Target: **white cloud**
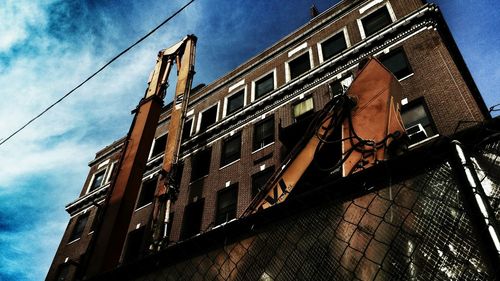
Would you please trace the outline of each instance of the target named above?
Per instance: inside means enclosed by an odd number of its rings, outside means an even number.
[[[6,232],[0,228],[0,243],[3,247],[0,256],[0,271],[7,270],[17,276],[25,275],[26,280],[39,280],[44,278],[68,221],[68,215],[64,210],[64,205],[75,199],[80,191],[88,171],[87,163],[99,149],[126,134],[131,120],[130,112],[137,104],[144,93],[148,76],[156,60],[156,55],[159,50],[175,43],[192,30],[200,13],[187,10],[172,23],[166,26],[122,57],[77,91],[0,147],[0,199],[14,210],[18,207],[43,217],[43,221],[29,221],[30,228]],[[44,1],[8,1],[0,7],[0,85],[0,139],[6,137],[103,65],[123,48],[132,43],[152,27],[150,22],[165,17],[165,8],[146,13],[140,4],[139,10],[127,10],[131,18],[139,21],[144,15],[148,21],[134,23],[135,35],[128,34],[129,22],[120,22],[120,16],[82,9],[83,13],[93,13],[86,19],[102,23],[98,35],[91,32],[92,23],[75,23],[83,26],[81,35],[64,37],[51,35],[50,27],[51,16],[46,9],[57,0]],[[64,25],[62,29],[71,27]],[[32,270],[26,271],[31,266]]]
[[[0,39],[0,53],[10,50],[14,45],[19,43],[26,39],[29,35],[29,29],[35,27],[43,27],[47,22],[47,18],[44,7],[55,1],[5,0],[0,7]]]

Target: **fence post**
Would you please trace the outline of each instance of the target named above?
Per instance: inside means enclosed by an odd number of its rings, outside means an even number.
[[[488,264],[487,265],[490,273],[494,280],[500,280],[500,251],[499,232],[494,213],[489,205],[481,183],[475,170],[470,158],[466,156],[459,141],[455,140],[451,142],[451,164],[454,170],[457,174],[460,182],[459,186],[467,213],[470,215],[473,228],[477,235],[480,250]]]

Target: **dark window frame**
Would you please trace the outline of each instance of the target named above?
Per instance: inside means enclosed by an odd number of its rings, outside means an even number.
[[[194,118],[188,118],[190,119],[186,119],[183,125],[183,127],[181,137],[181,143],[184,142],[190,138],[192,134],[192,131]],[[185,125],[189,124],[189,129],[188,126]]]
[[[199,121],[198,132],[203,132],[207,130],[211,127],[218,122],[219,108],[219,103],[217,103],[213,105],[209,107],[208,107],[199,113]],[[215,110],[214,115],[214,119],[212,123],[211,117],[210,121],[205,121],[207,120],[207,116],[204,117],[204,114],[208,114],[209,110],[210,112],[211,110]]]
[[[157,176],[150,179],[146,180],[142,182],[141,186],[137,200],[135,210],[137,210],[148,205],[152,203],[154,199],[154,195],[158,184],[158,178]]]
[[[275,169],[274,165],[269,167],[268,167],[263,170],[253,174],[251,177],[252,197],[252,198],[256,196],[262,189],[261,187],[266,183],[267,183],[274,173]],[[255,179],[259,179],[262,184],[262,186],[257,186],[258,181]],[[259,177],[267,178],[263,180]]]
[[[236,182],[227,187],[222,189],[217,192],[217,197],[215,217],[214,221],[214,225],[219,225],[227,222],[237,217],[237,212],[238,199],[239,187],[239,183]],[[235,201],[229,201],[229,204],[226,203],[227,206],[221,207],[221,196],[228,196]]]
[[[242,134],[241,131],[239,131],[231,136],[226,138],[222,141],[221,148],[221,152],[220,167],[223,167],[228,165],[240,159],[241,157],[242,138]],[[234,141],[237,142],[238,152],[235,152],[231,154],[228,154],[227,147],[229,145]]]
[[[131,231],[127,235],[125,251],[123,257],[125,262],[130,262],[136,260],[144,255],[145,241],[146,229],[145,225]]]
[[[367,14],[367,15],[360,19],[361,24],[365,38],[367,38],[393,23],[394,19],[392,18],[391,13],[388,6],[384,4],[378,8]],[[377,16],[382,16],[385,18],[381,20],[389,19],[389,22],[384,21],[381,23],[373,27],[368,26],[368,28],[367,29],[367,24],[373,24],[373,21],[378,20],[380,20],[380,18],[377,19]],[[382,15],[382,14],[384,10],[387,14],[386,15]],[[369,23],[365,22],[367,21],[372,21]],[[386,19],[385,16],[389,16]]]
[[[73,226],[73,228],[68,239],[69,239],[69,243],[70,243],[77,240],[81,238],[85,230],[85,228],[88,222],[89,216],[89,211],[78,216],[75,220],[76,220]]]
[[[228,116],[239,111],[245,107],[246,101],[246,88],[242,88],[237,90],[232,92],[232,93],[225,97],[225,111],[224,116]],[[238,97],[241,93],[242,99],[242,103],[235,108],[231,110],[230,109],[231,100],[232,100]]]
[[[212,156],[212,148],[208,147],[192,155],[191,160],[191,169],[190,182],[193,182],[205,177],[210,173],[211,162]],[[201,166],[199,162],[201,162],[199,161],[203,160],[207,161],[206,166]],[[208,157],[208,159],[199,159],[202,158],[203,156],[203,158]],[[195,164],[196,161],[196,166]]]
[[[354,79],[352,73],[348,72],[349,73],[345,75],[340,78],[333,81],[328,84],[330,92],[330,98],[332,98],[337,95],[340,94],[344,93],[348,88],[343,85],[342,84],[343,81],[349,78],[351,78],[351,84]]]
[[[254,96],[253,99],[254,101],[259,99],[265,96],[271,92],[275,89],[276,83],[275,70],[273,70],[257,79],[252,83],[253,87],[253,92]],[[266,88],[264,92],[259,92],[259,85],[264,84],[265,81],[269,79],[270,78],[272,83],[272,87],[268,89]]]
[[[252,151],[256,151],[274,142],[275,142],[275,126],[274,115],[272,115],[254,124],[253,129]],[[264,126],[263,124],[267,122],[271,122],[272,124],[272,137],[268,136],[264,136],[259,140],[257,140],[257,128],[260,126]]]
[[[106,170],[108,169],[102,169],[97,171],[93,174],[91,182],[89,186],[87,194],[101,187],[105,184],[106,176]],[[99,183],[100,184],[97,184],[96,179],[102,175],[102,177]]]
[[[296,122],[314,114],[314,104],[315,104],[313,95],[310,95],[306,96],[302,99],[296,101],[291,104],[291,114],[294,121]],[[294,112],[295,110],[295,106],[307,101],[307,100],[311,99],[313,104],[313,107],[309,110],[297,116],[296,117]]]
[[[59,264],[57,268],[56,278],[53,280],[57,281],[60,281],[69,280],[70,266],[72,265],[66,261],[65,263]]]
[[[289,81],[293,80],[298,77],[309,71],[313,68],[313,65],[311,61],[311,55],[309,49],[307,51],[298,55],[297,55],[292,59],[287,62],[287,67],[289,75]],[[305,62],[306,61],[309,67],[308,69],[302,69],[301,65],[300,64],[296,65],[294,64],[296,63],[304,58],[305,57],[306,58]],[[294,68],[297,67],[297,69]],[[298,72],[295,71],[298,70]]]
[[[193,236],[197,234],[201,231],[201,227],[202,225],[205,206],[204,205],[205,198],[201,198],[194,202],[190,203],[185,206],[184,210],[183,219],[180,238],[182,240]]]
[[[415,73],[414,72],[407,55],[403,47],[399,47],[390,51],[389,53],[380,55],[378,59],[387,69],[391,71],[395,77],[399,80],[401,80],[410,76]],[[401,57],[405,63],[406,67],[395,72],[389,67],[391,66],[386,66],[386,62],[392,58],[394,58],[399,55],[401,55]]]
[[[429,124],[425,125],[424,123],[423,127],[426,131],[427,135],[427,137],[430,137],[434,135],[439,134],[439,132],[433,118],[428,106],[424,97],[420,97],[414,100],[413,100],[402,106],[401,111],[401,115],[403,118],[403,115],[411,109],[421,106],[423,107],[426,117],[428,120]],[[406,130],[407,129],[412,126],[418,124],[416,123],[409,126],[407,128],[405,123]],[[428,129],[432,131],[430,135]]]
[[[149,158],[152,159],[157,157],[165,152],[166,144],[168,140],[168,133],[163,134],[155,138],[152,146],[150,156]],[[161,139],[160,145],[163,147],[159,148],[158,149],[158,144],[160,139]]]
[[[344,32],[345,28],[342,28],[341,30],[325,40],[319,43],[321,50],[321,54],[322,62],[326,61],[332,58],[341,53],[349,47],[348,45],[349,45],[347,41],[346,32]],[[338,49],[330,54],[325,55],[325,50],[328,50],[327,49],[323,47],[328,44],[338,40],[337,36],[338,37],[342,37],[344,46],[342,49]]]

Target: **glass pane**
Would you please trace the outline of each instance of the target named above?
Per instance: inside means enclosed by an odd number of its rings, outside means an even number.
[[[216,217],[215,224],[220,224],[230,220],[236,217],[237,198],[238,192],[238,184],[233,184],[233,185],[223,190],[219,191],[217,201],[217,213]]]
[[[386,67],[399,79],[400,79],[412,73],[412,72],[405,54],[404,55],[404,50],[400,49],[386,55],[382,57],[380,61]]]
[[[86,225],[88,218],[89,217],[87,212],[87,214],[83,214],[78,217],[70,237],[69,241],[72,241],[78,238],[80,238]]]
[[[265,184],[273,174],[274,172],[274,167],[270,167],[272,168],[267,168],[267,169],[256,174],[252,177],[252,195],[254,196],[263,188]]]
[[[182,135],[182,141],[189,139],[191,132],[192,125],[193,119],[190,119],[184,123]]]
[[[321,47],[323,56],[323,60],[326,60],[338,54],[342,51],[346,49],[347,47],[343,32],[340,32],[340,33],[332,37],[321,44]]]
[[[254,150],[258,149],[274,141],[274,118],[270,118],[268,119],[255,125],[254,130],[254,141],[253,146]]]
[[[435,135],[436,133],[434,129],[433,124],[426,109],[423,104],[417,104],[409,108],[403,108],[402,117],[404,124],[407,129],[420,123],[426,132],[428,137]]]
[[[144,206],[152,202],[154,197],[155,192],[157,183],[157,178],[155,178],[150,180],[143,183],[141,189],[139,197],[136,208],[139,208]]]
[[[289,63],[290,74],[290,78],[293,79],[308,71],[311,67],[309,57],[309,53],[307,52]]]
[[[363,19],[362,18],[362,22],[366,37],[367,37],[375,33],[384,27],[387,26],[392,23],[392,21],[388,11],[386,7],[383,7],[378,10],[367,16]]]
[[[207,149],[199,152],[192,157],[191,162],[191,169],[192,167],[191,176],[191,182],[192,182],[206,175],[208,175],[210,167],[211,155],[211,148]]]
[[[151,156],[152,158],[161,154],[165,151],[166,144],[167,140],[167,134],[164,135],[159,137],[160,138],[155,139],[153,150]]]
[[[209,109],[203,112],[201,115],[200,132],[202,132],[204,131],[210,126],[216,122],[217,112],[217,106],[214,106]]]
[[[313,101],[312,96],[304,101],[301,102],[297,104],[293,107],[293,116],[296,118],[307,112],[312,110],[313,108]]]
[[[257,99],[263,96],[268,93],[274,89],[274,78],[273,73],[270,73],[255,83],[255,99]]]
[[[95,190],[97,188],[101,186],[104,178],[105,171],[101,171],[96,174],[95,174],[91,187],[89,191]]]
[[[231,138],[226,140],[223,145],[223,154],[221,160],[221,165],[224,165],[232,162],[240,158],[241,140],[241,135],[239,134]]]
[[[228,115],[242,108],[243,108],[244,102],[244,90],[241,91],[231,96],[227,99],[227,111],[226,115]]]

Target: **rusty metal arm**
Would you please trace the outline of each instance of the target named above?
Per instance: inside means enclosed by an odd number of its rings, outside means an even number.
[[[317,153],[328,141],[336,131],[341,130],[342,136],[337,140],[329,141],[340,143],[342,152],[340,160],[331,169],[341,168],[343,177],[364,169],[388,158],[388,148],[393,140],[402,137],[405,130],[400,114],[401,86],[395,77],[376,59],[370,58],[362,68],[346,93],[337,96],[325,106],[321,113],[317,115],[305,136],[292,151],[280,169],[279,168],[266,184],[263,190],[255,197],[242,215],[243,217],[283,202],[293,190],[308,168],[314,161]]]

